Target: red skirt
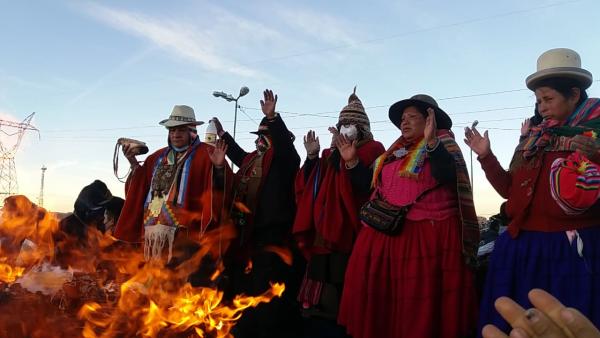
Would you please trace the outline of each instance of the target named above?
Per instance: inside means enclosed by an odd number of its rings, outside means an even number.
[[[368,227],[363,228],[358,237],[348,264],[338,320],[353,338],[399,337],[441,337],[456,338],[471,335],[475,332],[478,306],[473,272],[465,265],[461,251],[460,225],[457,216],[439,221],[407,221],[400,235],[390,237]]]

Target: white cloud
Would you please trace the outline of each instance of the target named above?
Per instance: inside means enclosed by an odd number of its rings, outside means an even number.
[[[214,46],[218,42],[215,36],[208,31],[200,29],[196,26],[185,21],[154,17],[124,10],[115,9],[92,3],[81,6],[87,14],[112,27],[143,38],[148,40],[162,49],[183,58],[194,62],[209,70],[224,72],[242,76],[251,77],[259,75],[257,71],[244,66],[223,56]]]
[[[291,27],[311,37],[334,46],[353,45],[357,43],[357,39],[353,36],[351,26],[339,19],[330,15],[306,9],[292,8],[280,8],[277,13],[285,23]]]

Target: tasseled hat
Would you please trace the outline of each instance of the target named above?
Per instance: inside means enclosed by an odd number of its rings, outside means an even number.
[[[352,94],[349,96],[348,103],[341,111],[339,117],[338,122],[335,126],[339,129],[343,125],[349,124],[353,124],[357,125],[357,129],[361,131],[363,135],[363,139],[372,139],[372,135],[370,129],[370,122],[363,105],[361,101],[356,94],[356,86],[355,86]]]

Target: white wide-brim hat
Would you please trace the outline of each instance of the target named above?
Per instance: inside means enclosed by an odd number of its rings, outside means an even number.
[[[175,105],[173,109],[169,118],[162,120],[159,124],[167,128],[179,126],[183,125],[187,125],[196,126],[201,125],[205,122],[196,120],[194,111],[191,107],[184,105]]]
[[[526,84],[529,89],[535,90],[540,81],[550,78],[567,78],[575,80],[580,84],[582,89],[586,89],[590,87],[593,81],[593,77],[591,73],[581,67],[581,59],[578,53],[573,50],[565,48],[556,48],[545,52],[537,59],[537,71],[526,78]]]

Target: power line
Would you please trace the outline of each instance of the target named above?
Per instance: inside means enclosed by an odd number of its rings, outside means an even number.
[[[266,62],[283,60],[307,55],[320,53],[347,48],[362,44],[370,44],[399,38],[420,33],[461,26],[491,20],[540,10],[578,2],[582,0],[572,0],[570,1],[566,1],[553,3],[546,5],[525,9],[506,12],[488,16],[465,20],[452,23],[435,26],[427,28],[413,30],[382,37],[370,39],[328,47],[301,52],[280,56],[268,58],[246,63],[242,63],[241,65],[248,66]]]

